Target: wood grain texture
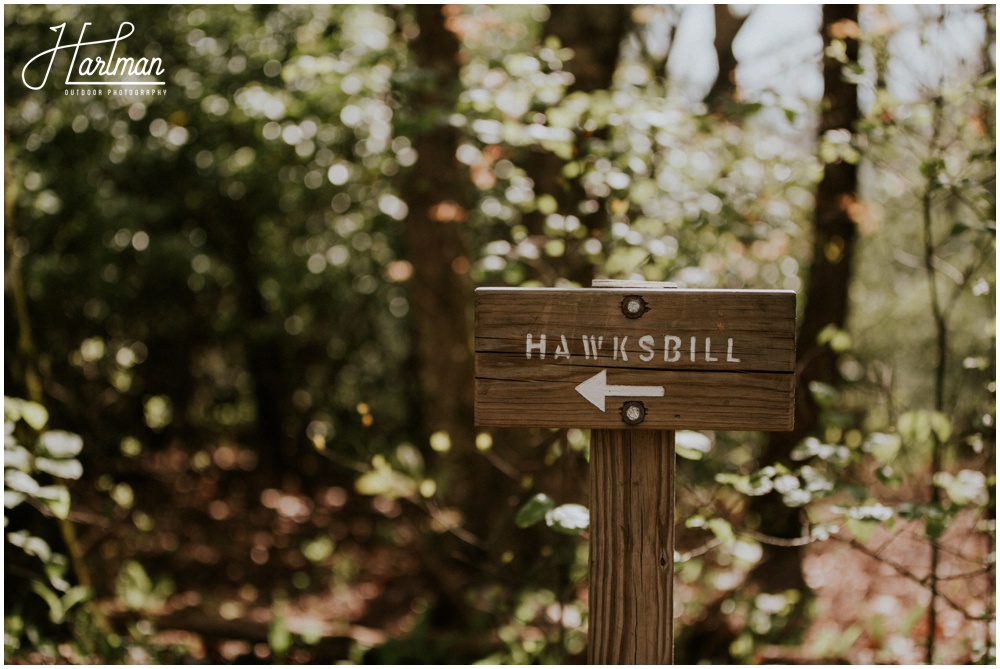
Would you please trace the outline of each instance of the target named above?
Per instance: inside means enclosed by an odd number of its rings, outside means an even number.
[[[756,291],[649,289],[631,287],[626,289],[478,289],[476,295],[476,358],[475,411],[478,426],[623,428],[619,410],[627,396],[609,396],[603,413],[576,390],[578,385],[605,369],[609,385],[663,386],[663,396],[643,400],[648,412],[642,429],[714,429],[789,430],[793,421],[795,353],[795,293],[788,291]],[[641,296],[648,309],[640,318],[631,319],[622,314],[621,303],[626,296]],[[593,342],[603,340],[598,351]]]
[[[720,363],[706,362],[702,348],[704,337],[714,337],[714,355],[725,354],[726,339],[734,338],[739,363],[725,365],[727,371],[762,371],[792,373],[795,367],[795,293],[790,291],[759,291],[664,289],[644,291],[637,289],[501,289],[481,288],[476,290],[476,321],[475,350],[478,357],[487,358],[507,354],[514,360],[526,361],[525,336],[532,333],[536,343],[541,334],[547,335],[547,361],[560,365],[553,355],[560,335],[566,335],[572,354],[568,364],[590,366],[635,363],[643,352],[639,347],[639,339],[645,335],[653,336],[659,354],[642,367],[659,367],[675,370],[717,369]],[[691,337],[698,337],[700,351],[695,362],[686,354],[673,364],[663,360],[661,346],[664,335],[677,336],[686,347]],[[629,319],[620,311],[623,297],[637,295],[646,300],[649,310],[641,318]],[[583,336],[603,336],[606,341],[597,360],[584,358]],[[613,336],[628,337],[626,348],[629,361],[611,360]],[[533,358],[539,366],[544,361],[536,354]]]
[[[591,437],[590,497],[591,501],[590,546],[590,618],[588,661],[592,664],[671,664],[673,659],[673,569],[674,537],[673,516],[675,477],[674,433],[670,431],[595,430]]]

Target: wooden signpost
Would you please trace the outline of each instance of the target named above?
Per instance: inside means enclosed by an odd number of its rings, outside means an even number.
[[[478,289],[476,293],[475,398],[476,423],[481,426],[591,428],[590,621],[588,660],[595,664],[658,664],[673,662],[673,563],[674,429],[790,430],[793,426],[795,350],[795,293],[790,291],[676,289],[665,284],[607,281],[588,289]]]

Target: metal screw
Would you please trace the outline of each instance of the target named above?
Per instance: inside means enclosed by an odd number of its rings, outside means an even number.
[[[623,298],[621,305],[622,312],[627,318],[634,319],[640,318],[649,308],[642,296],[631,295]]]
[[[635,426],[640,424],[644,421],[646,414],[646,409],[643,403],[639,401],[628,401],[623,404],[621,408],[621,415],[622,419],[626,424]]]

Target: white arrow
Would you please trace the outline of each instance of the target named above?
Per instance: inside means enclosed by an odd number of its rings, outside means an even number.
[[[576,391],[591,403],[603,412],[605,411],[605,401],[607,397],[664,397],[664,390],[662,386],[607,385],[607,370],[602,370],[593,376],[576,386]]]

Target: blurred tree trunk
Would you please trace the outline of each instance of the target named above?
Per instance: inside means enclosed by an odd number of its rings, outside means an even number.
[[[855,201],[858,187],[856,164],[839,160],[826,165],[816,193],[816,203],[813,221],[813,255],[811,268],[803,289],[805,306],[799,327],[797,346],[796,418],[793,431],[771,433],[757,463],[761,467],[780,462],[789,464],[792,449],[807,436],[817,433],[820,428],[820,410],[808,388],[816,381],[837,387],[841,381],[836,367],[837,355],[828,345],[817,343],[818,335],[828,326],[844,328],[848,317],[848,295],[856,237],[856,226],[849,213],[850,205]],[[848,63],[858,59],[858,5],[823,5],[821,30],[824,44],[823,70],[824,90],[818,136],[840,129],[851,133],[860,117],[856,85],[843,77],[844,64],[826,54],[827,49],[834,40],[844,41]],[[790,589],[807,591],[802,572],[803,547],[765,546],[763,558],[749,574],[743,588],[748,592],[780,593]],[[798,510],[786,506],[775,492],[762,497],[751,497],[748,505],[747,522],[769,536],[791,541],[802,536],[803,529]],[[717,606],[686,636],[686,647],[693,658],[732,662],[728,649],[737,632],[726,628]],[[786,641],[801,632],[807,598],[803,597],[780,635]],[[699,649],[714,648],[718,654],[709,658],[699,655]]]
[[[819,409],[808,389],[811,383],[820,382],[836,386],[841,381],[836,367],[837,355],[828,345],[817,343],[818,335],[829,325],[843,329],[847,323],[849,303],[848,297],[857,231],[849,210],[857,197],[857,164],[840,160],[825,165],[823,177],[817,189],[813,226],[813,259],[805,287],[805,304],[797,341],[799,382],[798,386],[795,431],[772,433],[767,452],[767,461],[787,461],[792,448],[805,437],[819,429]],[[819,132],[820,137],[831,131],[841,130],[853,133],[860,116],[856,84],[843,78],[843,63],[825,55],[823,61],[824,91]],[[823,26],[824,48],[835,39],[846,43],[846,56],[849,62],[858,62],[858,5],[823,5]],[[788,529],[798,534],[799,529],[797,519]]]
[[[462,237],[471,183],[455,157],[459,139],[457,129],[447,123],[460,93],[459,41],[447,27],[441,5],[414,5],[419,34],[409,45],[421,80],[414,85],[410,111],[418,129],[411,139],[419,157],[402,182],[402,195],[409,209],[405,232],[406,255],[414,270],[409,286],[415,350],[422,401],[422,433],[447,432],[455,449],[471,448],[473,441],[473,370],[469,312],[473,287],[468,275],[469,263]]]
[[[610,89],[619,59],[621,44],[629,28],[631,7],[625,5],[569,4],[549,5],[550,14],[543,31],[544,36],[557,37],[562,46],[573,50],[573,58],[566,63],[565,70],[573,75],[574,81],[567,87],[567,93],[591,93]],[[602,207],[583,210],[580,206],[589,198],[580,180],[564,177],[563,169],[567,161],[540,147],[535,147],[525,165],[527,173],[534,183],[535,197],[547,195],[555,199],[557,206],[556,212],[562,216],[576,215],[585,227],[593,232],[607,227],[607,214]],[[550,283],[556,279],[568,279],[589,287],[593,274],[593,266],[582,254],[566,253],[567,266],[561,276],[541,278]],[[536,211],[525,215],[525,225],[532,234],[543,234],[545,215]],[[580,136],[578,131],[578,142],[587,141],[587,137]]]
[[[609,89],[613,82],[613,76],[618,63],[621,43],[629,27],[631,9],[628,5],[574,4],[555,4],[549,6],[550,15],[544,28],[545,35],[557,37],[562,46],[573,50],[574,55],[564,68],[573,75],[574,81],[568,88],[569,93],[577,91],[590,92]]]
[[[719,68],[716,78],[704,101],[712,113],[725,113],[735,100],[737,90],[736,81],[736,68],[738,64],[733,51],[733,42],[749,15],[741,16],[734,15],[729,5],[714,4],[715,29],[714,46],[717,56]]]
[[[418,33],[409,44],[417,75],[401,92],[407,96],[412,144],[418,155],[415,165],[403,174],[399,191],[409,210],[403,234],[406,257],[413,269],[409,285],[413,368],[418,388],[410,434],[421,435],[425,447],[432,434],[445,433],[450,446],[432,465],[438,485],[437,503],[462,512],[461,530],[476,538],[483,535],[498,504],[484,504],[483,491],[497,501],[505,499],[490,465],[475,449],[473,397],[474,363],[471,342],[473,286],[468,273],[470,266],[462,234],[471,190],[469,176],[455,158],[459,133],[448,121],[460,95],[460,43],[448,27],[442,5],[414,5],[413,9]],[[419,555],[440,599],[431,618],[435,627],[463,629],[471,615],[464,597],[477,575],[464,567],[483,561],[481,555],[470,558],[481,546],[475,541],[464,545],[453,536],[442,535],[426,542]],[[436,436],[439,451],[443,437]]]
[[[559,591],[569,587],[568,569],[578,540],[556,535],[543,525],[521,530],[512,521],[527,492],[522,486],[523,475],[539,475],[536,485],[564,502],[585,500],[585,464],[580,457],[561,457],[565,467],[543,465],[555,434],[518,430],[496,431],[492,449],[484,454],[476,448],[473,409],[472,305],[474,287],[469,276],[470,260],[462,229],[473,198],[469,172],[454,158],[460,139],[458,130],[447,122],[460,95],[460,42],[449,28],[447,7],[419,5],[413,7],[419,34],[409,43],[419,80],[406,90],[413,129],[411,140],[418,155],[417,163],[406,173],[399,188],[409,208],[404,237],[407,258],[413,267],[410,290],[414,360],[421,396],[415,434],[448,433],[452,449],[439,458],[441,493],[435,500],[461,510],[466,543],[445,534],[422,554],[444,600],[433,618],[435,626],[467,626],[470,621],[463,609],[470,583],[487,575],[483,570],[467,570],[464,564],[483,564],[482,556],[461,558],[483,552],[496,575],[522,585],[527,573]],[[578,54],[568,69],[575,74],[574,91],[609,88],[628,14],[621,6],[554,6],[548,32],[557,35]],[[549,193],[560,202],[560,213],[575,213],[585,195],[581,185],[561,180],[564,159],[540,150],[529,167],[538,194]],[[556,547],[546,558],[542,546]]]
[[[790,453],[797,443],[820,430],[819,409],[809,389],[814,382],[837,386],[841,380],[836,366],[837,355],[828,345],[818,343],[819,334],[828,326],[844,329],[848,315],[848,295],[857,230],[848,210],[857,197],[857,164],[839,160],[825,166],[823,176],[817,188],[813,225],[813,254],[811,268],[804,288],[805,304],[798,335],[797,354],[798,379],[795,427],[793,431],[772,433],[760,460],[761,466],[790,460]],[[860,117],[856,84],[843,78],[843,63],[824,55],[823,64],[824,90],[819,131],[820,139],[829,131],[842,130],[852,133]],[[823,5],[824,48],[835,40],[845,41],[848,62],[858,62],[858,5]],[[768,559],[754,572],[764,589],[770,591],[802,584],[800,549],[769,550]],[[778,498],[755,498],[750,510],[760,515],[760,527],[773,536],[792,539],[801,536],[802,529],[798,511],[787,507]],[[782,561],[787,568],[775,568],[774,560]]]

